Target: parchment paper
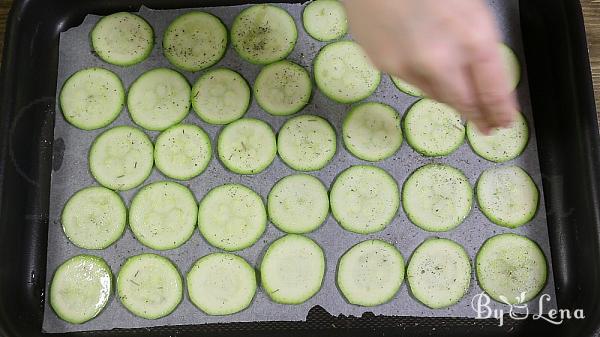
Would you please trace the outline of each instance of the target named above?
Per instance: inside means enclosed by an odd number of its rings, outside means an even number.
[[[362,315],[365,311],[379,315],[461,317],[474,317],[475,313],[471,306],[472,297],[481,291],[473,274],[469,292],[459,303],[446,309],[431,310],[410,297],[406,282],[391,302],[370,309],[348,304],[335,286],[335,271],[338,258],[353,245],[364,240],[378,238],[391,242],[401,251],[406,261],[417,246],[428,237],[436,236],[449,238],[463,245],[472,259],[485,240],[495,234],[513,232],[532,238],[541,246],[549,263],[551,259],[548,238],[543,192],[535,220],[514,231],[492,224],[478,209],[476,203],[466,221],[451,232],[435,234],[424,232],[409,221],[402,209],[386,229],[371,235],[354,234],[342,229],[330,215],[324,225],[309,236],[322,246],[326,255],[326,273],[321,291],[302,305],[284,305],[272,303],[260,287],[250,308],[234,315],[218,317],[205,315],[190,302],[186,294],[181,304],[171,315],[157,320],[146,320],[129,313],[113,295],[105,310],[96,318],[82,325],[73,325],[58,319],[46,300],[43,327],[44,332],[62,332],[222,322],[271,321],[304,321],[310,308],[318,304],[334,315]],[[96,183],[89,172],[87,154],[93,140],[104,130],[82,131],[68,124],[63,118],[57,98],[55,133],[55,144],[65,144],[55,148],[51,186],[50,219],[48,239],[46,290],[58,265],[74,255],[85,253],[104,257],[116,276],[126,257],[146,252],[153,252],[168,257],[177,265],[183,277],[197,259],[217,250],[204,241],[197,230],[189,241],[179,248],[163,252],[154,251],[140,244],[128,228],[120,240],[106,250],[92,251],[80,249],[69,242],[61,228],[60,215],[66,201],[78,190]],[[81,69],[93,66],[105,67],[117,73],[127,88],[141,73],[156,67],[173,67],[161,53],[162,35],[167,25],[177,16],[192,9],[158,10],[143,8],[138,13],[153,26],[156,38],[155,47],[150,57],[140,64],[125,68],[109,65],[92,54],[89,42],[89,32],[100,17],[89,14],[82,24],[61,34],[57,89],[61,88],[68,76]],[[538,187],[542,191],[535,133],[532,119],[519,22],[518,0],[490,0],[490,4],[502,28],[506,43],[516,51],[523,67],[523,77],[518,90],[520,101],[532,132],[525,152],[515,160],[502,165],[517,164],[531,174]],[[463,170],[473,186],[482,171],[496,165],[478,157],[466,143],[448,157],[432,159],[416,154],[405,141],[400,150],[394,157],[375,164],[393,175],[400,187],[411,172],[428,162],[445,163]],[[266,199],[269,191],[280,178],[296,173],[277,158],[267,170],[254,176],[241,176],[227,171],[215,156],[203,174],[183,184],[190,187],[198,201],[211,189],[224,183],[237,182],[250,187]],[[315,114],[328,119],[337,131],[338,152],[326,169],[313,173],[329,187],[338,173],[352,165],[366,163],[349,154],[344,148],[341,137],[341,121],[349,106],[335,103],[326,99],[315,86],[311,103],[299,114]],[[323,44],[305,34],[301,21],[302,4],[280,4],[296,18],[299,36],[295,50],[288,58],[312,71],[312,60]],[[383,76],[378,90],[366,100],[388,103],[402,114],[417,100],[398,91],[387,76]],[[237,253],[257,267],[267,245],[284,234],[270,224],[256,245]],[[244,62],[230,46],[225,57],[217,65],[231,68],[240,73],[252,84],[260,67]],[[288,118],[272,116],[261,110],[254,100],[246,116],[266,120],[276,132]],[[229,28],[236,14],[246,6],[202,8],[219,17]],[[220,127],[204,124],[192,110],[184,122],[200,125],[209,133],[214,144]],[[550,264],[547,287],[542,292],[551,295],[552,301],[544,303],[544,311],[556,307],[552,268]],[[111,126],[134,124],[125,110]],[[166,179],[155,169],[145,184]],[[127,205],[139,188],[121,193]],[[529,303],[530,312],[538,313],[538,298]],[[184,73],[192,85],[201,73]],[[146,132],[155,140],[157,132]],[[492,302],[492,307],[507,307]]]

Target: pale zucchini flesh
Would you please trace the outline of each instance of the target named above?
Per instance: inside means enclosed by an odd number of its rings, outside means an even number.
[[[320,41],[329,41],[338,39],[346,35],[348,28],[348,22],[346,13],[343,4],[337,0],[315,0],[307,5],[303,12],[303,24],[305,29],[310,36]]]
[[[174,311],[181,301],[183,297],[183,282],[178,270],[170,260],[164,257],[154,254],[147,253],[138,255],[128,258],[122,266],[117,277],[117,291],[120,302],[128,310],[136,316],[147,319],[156,319],[167,316]]]
[[[273,115],[280,116],[284,116],[293,114],[299,111],[307,105],[310,99],[312,91],[312,83],[308,72],[302,67],[290,61],[285,60],[270,64],[262,68],[255,81],[254,86],[254,95],[259,105],[267,112]]]
[[[227,169],[239,174],[256,174],[265,170],[274,161],[277,151],[277,146],[274,132],[268,124],[258,119],[245,118],[236,121],[226,126],[218,136],[217,147],[219,159]]]
[[[186,242],[192,235],[195,228],[197,217],[197,204],[194,196],[188,188],[175,182],[161,181],[147,185],[139,191],[132,200],[129,215],[129,225],[136,239],[146,246],[156,250],[167,250],[177,248]]]
[[[123,108],[125,100],[125,90],[121,81],[117,75],[110,71],[102,68],[95,67],[81,70],[70,76],[64,84],[61,90],[59,99],[62,113],[66,120],[75,127],[85,130],[92,130],[104,127],[112,123],[119,115]]]
[[[82,324],[96,317],[103,310],[107,303],[112,292],[112,286],[113,280],[111,270],[105,261],[99,257],[88,255],[78,255],[69,259],[59,266],[55,272],[50,285],[49,301],[52,308],[61,319],[73,324]]]
[[[208,315],[230,315],[243,310],[249,306],[256,292],[257,282],[254,268],[242,258],[233,254],[223,253],[214,253],[201,258],[193,264],[186,278],[189,297],[193,304]]]
[[[286,177],[277,182],[271,190],[268,196],[268,212],[271,222],[282,231],[289,233],[299,234],[312,232],[321,226],[326,219],[329,211],[329,204],[328,191],[321,181],[311,175],[303,174],[299,174]]]
[[[535,215],[537,211],[539,202],[539,192],[536,185],[530,176],[521,168],[517,166],[506,166],[489,169],[483,172],[479,178],[476,187],[477,201],[482,212],[494,223],[498,225],[510,228],[517,228],[529,222]]]
[[[155,164],[158,170],[166,176],[174,179],[183,180],[189,180],[201,174],[207,167],[212,157],[212,148],[210,139],[208,135],[203,129],[198,126],[190,124],[178,124],[164,131],[157,137],[154,150]]]
[[[514,51],[504,43],[499,43],[499,50],[500,54],[503,64],[504,70],[508,77],[509,87],[512,91],[516,89],[520,81],[521,77],[521,68],[519,60]]]
[[[411,294],[419,301],[429,307],[435,309],[445,308],[456,304],[465,296],[469,289],[471,277],[471,265],[469,257],[463,247],[451,240],[440,238],[432,238],[424,241],[413,253],[408,263],[406,275]]]
[[[341,292],[349,303],[367,307],[376,306],[391,301],[400,288],[404,279],[405,269],[404,259],[396,247],[382,240],[366,240],[352,247],[340,258],[337,270],[337,283]]]
[[[447,156],[456,150],[459,146],[463,144],[465,136],[465,128],[457,111],[456,111],[449,106],[426,98],[417,102],[409,109],[405,115],[403,124],[404,134],[409,145],[416,151],[422,155],[432,157]]]
[[[473,190],[467,178],[460,170],[445,164],[429,164],[421,167],[411,174],[404,184],[402,194],[402,201],[404,210],[411,221],[421,229],[432,232],[440,232],[452,230],[462,223],[471,211],[473,200]]]
[[[518,112],[512,126],[505,128],[495,128],[490,135],[485,135],[480,133],[472,122],[467,122],[467,138],[473,151],[483,158],[490,161],[500,163],[512,160],[520,155],[525,149],[528,143],[529,137],[529,133],[528,124],[524,116]]]
[[[298,35],[296,25],[293,18],[283,9],[274,5],[264,4],[254,5],[243,10],[234,20],[231,30],[231,38],[233,47],[243,59],[255,64],[269,64],[286,58],[293,51]]]
[[[421,89],[395,76],[390,76],[395,86],[401,91],[411,96],[419,97],[423,97],[425,95],[424,94]]]
[[[208,243],[218,248],[228,251],[235,251],[244,249],[253,245],[265,231],[267,223],[267,213],[262,199],[258,194],[247,187],[237,184],[226,184],[213,189],[200,201],[198,216],[198,226],[201,234]]]
[[[498,302],[509,304],[520,304],[527,303],[538,295],[546,285],[547,275],[547,262],[543,252],[535,242],[523,236],[509,233],[495,236],[487,240],[480,249],[476,257],[476,271],[479,284],[488,295]]]
[[[131,117],[134,122],[145,129],[153,131],[162,131],[180,122],[188,115],[191,103],[191,88],[185,77],[179,73],[171,69],[165,68],[156,68],[146,72],[136,79],[129,89],[127,100],[127,106]]]
[[[227,49],[228,39],[228,34],[227,29],[217,16],[201,11],[192,11],[179,16],[168,25],[163,37],[163,52],[166,58],[175,66],[186,71],[195,72],[209,67],[217,63],[224,55]]]
[[[105,62],[121,66],[130,66],[144,61],[150,54],[154,46],[154,33],[152,27],[144,19],[137,15],[125,12],[119,12],[104,17],[100,19],[91,31],[91,42],[94,53],[100,57]]]
[[[336,142],[336,134],[333,128],[328,121],[320,117],[312,115],[303,115],[288,120],[281,128],[279,132],[277,142],[278,154],[283,161],[292,168],[299,171],[315,171],[324,168],[333,158],[336,152],[337,147]]]
[[[325,271],[325,255],[317,243],[305,236],[293,234],[289,234],[272,243],[267,250],[260,265],[260,271],[262,286],[268,296],[275,302],[283,304],[302,304],[317,293],[321,288]]]
[[[382,169],[374,166],[360,165],[362,166],[353,166],[341,173],[336,179],[330,191],[330,204],[333,215],[338,222],[344,229],[356,233],[365,234],[374,233],[382,230],[392,221],[398,210],[400,202],[400,196],[397,183],[392,176]]]
[[[396,110],[390,106],[380,103],[369,102],[361,104],[351,109],[346,116],[342,126],[344,143],[346,147],[352,154],[361,159],[369,161],[378,161],[386,159],[394,155],[400,148],[403,140],[400,116]]]
[[[90,170],[94,178],[102,185],[108,188],[115,190],[123,191],[131,189],[143,183],[150,174],[153,166],[153,144],[145,133],[139,129],[127,126],[119,126],[106,131],[96,138],[92,144],[89,154],[89,162]]]
[[[72,243],[81,248],[88,249],[103,249],[109,246],[119,239],[125,230],[127,217],[127,210],[123,201],[119,195],[113,191],[104,187],[92,186],[83,189],[75,193],[66,203],[61,216],[61,221],[64,232],[67,237]]]
[[[197,115],[204,121],[210,124],[221,125],[228,124],[242,117],[248,109],[251,100],[250,87],[244,78],[238,73],[232,70],[225,68],[219,68],[207,72],[199,78],[192,88],[192,106]]]
[[[356,42],[350,41],[341,41],[327,45],[320,50],[314,61],[314,75],[316,84],[320,90],[324,95],[337,102],[345,104],[358,102],[370,96],[377,88],[381,79],[381,74],[372,64],[364,51]]]

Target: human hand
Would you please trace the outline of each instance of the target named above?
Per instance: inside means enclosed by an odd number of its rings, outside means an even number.
[[[493,127],[508,127],[515,117],[518,107],[515,95],[510,86],[508,75],[504,68],[498,46],[500,36],[493,17],[483,0],[395,0],[344,0],[352,34],[363,47],[375,65],[381,70],[404,80],[420,88],[427,96],[450,105],[462,113],[465,118],[473,122],[483,133],[489,133]]]

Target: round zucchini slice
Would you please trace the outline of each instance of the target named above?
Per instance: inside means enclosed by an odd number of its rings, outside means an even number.
[[[275,302],[283,304],[299,304],[303,303],[315,295],[321,288],[325,271],[325,256],[319,245],[312,240],[302,235],[289,234],[272,243],[267,250],[260,265],[260,271],[262,286],[269,297]]]
[[[535,298],[545,286],[547,278],[547,264],[545,256],[537,244],[526,237],[510,233],[494,236],[486,241],[480,249],[476,257],[476,270],[479,283],[482,289],[496,301],[508,304],[523,304]]]
[[[404,260],[401,254],[393,245],[381,240],[366,240],[352,247],[340,258],[337,271],[337,283],[341,292],[349,303],[367,307],[376,306],[390,301],[399,290],[404,279],[405,267]]]
[[[60,318],[72,324],[82,324],[96,317],[103,310],[107,303],[112,292],[112,274],[110,268],[102,258],[89,255],[79,255],[69,259],[58,267],[51,281],[49,299],[51,307]]]

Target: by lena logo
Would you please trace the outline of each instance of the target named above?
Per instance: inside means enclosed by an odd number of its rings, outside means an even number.
[[[476,313],[476,319],[486,319],[493,318],[499,321],[499,326],[504,326],[504,317],[507,313],[509,318],[515,320],[522,320],[527,318],[531,314],[527,303],[525,303],[525,291],[516,297],[514,302],[510,301],[504,296],[500,296],[500,300],[509,307],[507,311],[505,308],[496,308],[492,309],[490,305],[491,299],[486,293],[483,292],[472,297],[471,306]],[[531,315],[532,320],[537,320],[541,319],[546,321],[551,324],[558,325],[562,324],[564,320],[573,319],[584,319],[585,317],[583,309],[577,309],[573,311],[566,309],[549,309],[544,316],[544,302],[549,302],[552,298],[547,294],[542,294],[539,299],[538,306],[538,312]]]

